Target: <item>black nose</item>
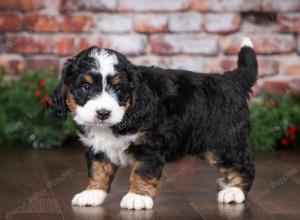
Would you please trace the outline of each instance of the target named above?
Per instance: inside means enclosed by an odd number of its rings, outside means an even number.
[[[105,109],[101,109],[96,111],[98,119],[105,120],[109,118],[111,111]]]

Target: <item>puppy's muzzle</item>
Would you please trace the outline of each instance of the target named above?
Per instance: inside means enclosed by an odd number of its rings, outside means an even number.
[[[106,109],[101,109],[96,111],[97,115],[97,118],[103,121],[109,118],[111,113],[112,112]]]

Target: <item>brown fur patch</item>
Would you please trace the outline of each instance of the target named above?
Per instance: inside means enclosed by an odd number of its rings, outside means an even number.
[[[94,82],[91,76],[90,75],[86,75],[83,77],[85,81],[86,82],[90,84],[93,84]]]
[[[131,104],[131,99],[128,99],[125,104],[124,109],[125,112],[130,108]]]
[[[160,176],[156,176],[145,178],[143,178],[136,173],[136,171],[139,167],[141,163],[140,161],[137,161],[135,164],[131,173],[130,180],[131,184],[130,188],[130,192],[136,193],[137,194],[151,196],[149,197],[155,198],[157,194],[156,186],[157,187],[159,183]]]
[[[217,158],[213,152],[210,152],[208,151],[204,153],[204,156],[208,163],[212,166],[217,166]]]
[[[111,183],[114,177],[117,170],[117,167],[111,163],[104,162],[98,161],[93,161],[93,163],[91,169],[91,176],[89,179],[89,184],[87,188],[88,189],[101,189],[107,192],[109,192]]]
[[[245,183],[244,179],[241,175],[241,174],[236,171],[230,170],[232,169],[227,169],[223,168],[222,170],[221,168],[221,172],[226,179],[226,184],[227,182],[228,186],[234,187],[238,187],[242,189],[243,191],[245,188]]]
[[[121,82],[123,79],[121,74],[117,74],[119,75],[114,76],[111,80],[112,85],[115,85]]]
[[[76,110],[77,106],[77,105],[74,99],[73,98],[72,94],[69,92],[67,92],[66,102],[71,111],[74,112]]]
[[[218,168],[223,177],[218,180],[218,184],[220,185],[223,183],[229,186],[234,187],[238,187],[244,190],[245,185],[244,178],[236,171],[231,170],[233,169],[221,167],[218,164],[217,156],[212,152],[206,152],[204,155],[209,164],[213,166]]]
[[[146,141],[147,136],[146,138],[146,132],[140,132],[138,136],[136,141],[133,143],[138,144],[145,144],[147,140]]]

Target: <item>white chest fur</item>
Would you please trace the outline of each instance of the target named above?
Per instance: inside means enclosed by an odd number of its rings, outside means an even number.
[[[131,155],[127,154],[125,151],[132,141],[133,142],[138,138],[139,134],[127,135],[123,135],[116,137],[109,128],[92,128],[86,136],[79,135],[82,142],[87,145],[92,147],[92,150],[96,153],[101,152],[105,153],[108,158],[115,164],[121,166],[125,166],[129,164],[133,164],[134,161]]]

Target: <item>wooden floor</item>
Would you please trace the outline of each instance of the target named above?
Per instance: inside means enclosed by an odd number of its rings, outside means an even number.
[[[215,182],[218,175],[217,171],[204,162],[194,158],[187,158],[181,161],[167,166],[164,173],[159,189],[159,194],[153,210],[141,211],[131,211],[120,209],[119,202],[126,193],[128,189],[129,168],[120,170],[113,184],[111,192],[105,204],[99,207],[71,207],[70,202],[74,194],[79,192],[85,188],[87,180],[87,176],[83,150],[80,146],[66,147],[52,150],[10,149],[0,148],[0,219],[47,219],[51,220],[60,219],[167,219],[254,219],[300,219],[300,152],[280,152],[256,155],[256,164],[257,176],[248,200],[245,204],[237,205],[226,205],[218,204],[216,200]]]

